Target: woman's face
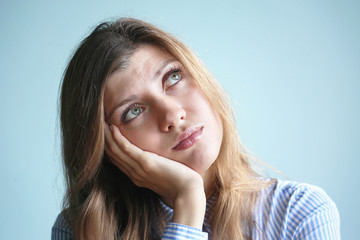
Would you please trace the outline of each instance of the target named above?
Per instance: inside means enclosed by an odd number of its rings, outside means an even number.
[[[205,173],[218,156],[223,134],[223,127],[219,116],[211,108],[209,103],[204,95],[182,64],[170,54],[157,47],[148,44],[139,46],[131,57],[129,66],[125,69],[115,72],[108,78],[105,88],[104,103],[105,115],[107,123],[116,125],[124,136],[133,144],[145,151],[149,151],[184,164],[201,174]]]

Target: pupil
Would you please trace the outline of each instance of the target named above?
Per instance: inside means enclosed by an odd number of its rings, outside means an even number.
[[[134,108],[133,110],[132,108],[132,113],[135,114],[137,114],[139,112],[139,108]]]
[[[173,79],[177,80],[178,79],[178,75],[179,74],[175,73],[172,75]]]

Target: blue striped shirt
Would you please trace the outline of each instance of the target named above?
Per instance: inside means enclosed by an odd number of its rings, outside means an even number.
[[[256,225],[256,229],[249,228],[244,231],[253,239],[274,239],[283,240],[292,239],[296,240],[327,239],[340,239],[340,221],[338,211],[334,203],[321,188],[315,186],[288,181],[279,181],[273,185],[263,190],[259,199],[259,203],[254,215]],[[155,239],[169,239],[178,240],[182,239],[205,240],[211,237],[211,229],[208,220],[211,213],[208,211],[213,203],[214,197],[207,202],[207,209],[202,230],[195,228],[171,222],[173,210],[161,202],[161,207],[165,214],[167,224],[163,233],[156,228],[158,219],[153,219],[152,226],[152,231]],[[60,213],[52,229],[52,240],[68,240],[72,239],[71,228]]]

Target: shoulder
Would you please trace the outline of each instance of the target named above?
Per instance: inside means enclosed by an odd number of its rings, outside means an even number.
[[[72,239],[72,231],[70,225],[66,219],[65,218],[64,213],[60,213],[55,221],[54,226],[53,224],[51,238],[53,240],[68,240]]]
[[[279,180],[274,184],[263,191],[261,196],[262,202],[259,213],[264,220],[260,221],[263,226],[265,226],[275,234],[281,235],[285,238],[298,239],[336,239],[340,238],[339,233],[339,214],[336,205],[323,189],[313,185],[288,181],[283,181]]]
[[[274,185],[272,197],[280,204],[287,204],[290,210],[294,208],[296,209],[300,207],[306,208],[302,210],[313,210],[326,207],[336,207],[334,203],[331,199],[325,192],[324,190],[319,187],[312,185],[303,183],[299,183],[290,181],[284,181],[278,180],[276,184]]]

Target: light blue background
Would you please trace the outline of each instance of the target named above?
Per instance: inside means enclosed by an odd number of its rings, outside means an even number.
[[[75,46],[102,20],[118,16],[133,16],[149,21],[178,36],[196,51],[229,93],[236,112],[239,132],[245,146],[259,158],[285,173],[290,179],[320,185],[335,200],[340,212],[343,239],[355,239],[358,235],[359,218],[360,148],[360,17],[360,1],[301,0],[233,1],[36,1],[1,0],[0,11],[0,104],[1,108],[0,129],[1,173],[0,178],[1,190],[0,239],[49,239],[51,227],[60,209],[63,192],[63,182],[60,162],[59,133],[57,119],[57,94],[62,73]]]

